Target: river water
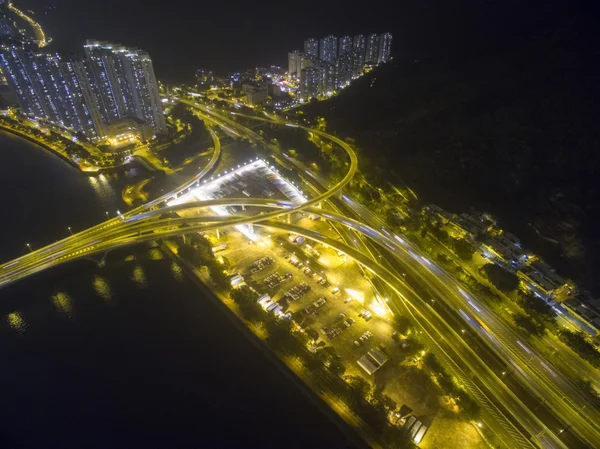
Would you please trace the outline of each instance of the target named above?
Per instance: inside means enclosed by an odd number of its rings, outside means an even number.
[[[110,254],[104,269],[86,260],[53,269],[0,290],[0,448],[172,448],[189,447],[244,448],[352,448],[337,425],[309,399],[295,381],[282,373],[253,340],[247,338],[237,322],[212,298],[204,294],[185,277],[178,265],[148,245]],[[81,230],[123,207],[119,192],[136,171],[88,178],[53,155],[20,138],[0,133],[0,186],[4,194],[0,260],[5,261],[23,254],[28,243],[35,247],[63,238],[71,230]]]

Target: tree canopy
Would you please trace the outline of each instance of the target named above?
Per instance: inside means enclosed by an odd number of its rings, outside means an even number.
[[[482,269],[490,281],[500,290],[506,293],[510,293],[517,289],[519,285],[519,280],[516,275],[493,263],[490,263],[483,266]]]

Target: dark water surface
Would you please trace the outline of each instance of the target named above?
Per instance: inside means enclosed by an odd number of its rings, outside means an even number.
[[[110,254],[104,269],[85,260],[54,269],[0,290],[0,447],[21,448],[176,448],[180,447],[275,448],[338,448],[351,447],[338,427],[237,327],[237,323],[211,298],[206,296],[184,276],[179,266],[148,245]],[[0,259],[7,260],[22,254],[25,241],[38,246],[65,236],[67,225],[76,230],[100,221],[105,211],[121,209],[120,192],[127,179],[124,174],[90,178],[82,175],[54,156],[21,139],[0,133],[0,187],[6,192],[0,244]]]

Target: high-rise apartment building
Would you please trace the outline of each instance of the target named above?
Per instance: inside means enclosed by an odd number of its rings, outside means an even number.
[[[301,83],[300,87],[299,96],[305,102],[310,100],[310,99],[319,95],[319,91],[321,68],[314,66],[316,67],[310,67],[302,70],[301,79]]]
[[[317,39],[311,38],[304,41],[304,52],[307,58],[315,60],[319,58],[319,42]]]
[[[376,64],[377,62],[379,47],[379,36],[376,34],[372,34],[367,37],[366,45],[366,49],[365,64]]]
[[[288,71],[289,75],[294,77],[301,78],[303,69],[311,67],[313,64],[313,59],[309,58],[303,53],[295,51],[288,53]]]
[[[347,86],[353,78],[355,73],[355,68],[354,64],[355,60],[355,55],[353,51],[349,51],[342,55],[341,55],[334,61],[335,65],[335,81],[334,85],[336,90],[341,89]]]
[[[290,76],[294,77],[298,77],[300,70],[301,64],[301,60],[304,54],[296,50],[288,53],[288,72]]]
[[[96,84],[95,89],[101,96],[101,103],[105,108],[105,119],[109,124],[120,119],[135,118],[149,125],[158,133],[166,130],[166,125],[163,113],[158,84],[155,78],[152,61],[146,52],[104,42],[88,41],[84,47],[93,76],[89,81]]]
[[[63,60],[59,54],[37,54],[30,50],[14,46],[2,47],[0,54],[0,69],[6,78],[9,85],[15,94],[22,112],[33,117],[44,118],[55,123],[78,132],[82,132],[91,137],[97,137],[97,133],[90,112],[90,105],[85,97],[75,70],[71,62]]]
[[[320,60],[328,62],[333,61],[337,57],[337,53],[338,41],[337,37],[331,35],[323,38],[320,41]]]
[[[296,50],[288,53],[288,74],[293,77],[297,77],[297,74],[301,55],[303,54]]]
[[[355,65],[360,67],[361,70],[364,65],[366,50],[366,39],[364,35],[358,35],[353,38],[353,49],[355,53]]]
[[[328,36],[320,39],[318,46],[316,39],[309,39],[304,42],[305,54],[298,51],[289,53],[289,74],[300,79],[300,86],[297,93],[300,100],[307,101],[314,97],[325,97],[330,95],[334,92],[347,86],[353,79],[358,77],[363,73],[365,64],[373,65],[388,61],[391,56],[391,46],[392,36],[389,32],[381,35],[373,34],[368,36],[358,35],[353,38],[345,36],[338,39],[334,36]],[[313,56],[318,48],[319,52],[319,61],[315,60]]]
[[[378,63],[386,62],[390,59],[391,55],[391,49],[392,37],[391,33],[385,33],[380,36],[379,43],[378,59],[377,60]]]
[[[338,56],[340,56],[347,53],[353,49],[353,42],[351,37],[349,36],[344,36],[339,39],[339,47]]]
[[[150,58],[145,52],[102,42],[88,41],[85,47],[86,57],[78,59],[66,59],[55,53],[37,53],[19,46],[7,45],[2,47],[0,53],[0,69],[17,97],[22,112],[33,117],[41,118],[85,134],[90,138],[111,136],[113,130],[124,129],[123,123],[131,124],[143,139],[147,139],[158,133],[166,130],[159,90]]]

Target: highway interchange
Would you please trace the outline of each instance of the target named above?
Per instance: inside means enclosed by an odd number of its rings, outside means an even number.
[[[215,167],[220,155],[220,143],[215,131],[211,130],[215,150],[209,164],[182,186],[144,205],[0,266],[0,287],[62,263],[107,252],[115,248],[184,233],[213,230],[240,224],[249,224],[298,234],[327,245],[352,257],[377,278],[382,287],[393,293],[388,304],[395,314],[410,315],[419,326],[431,350],[445,361],[452,373],[481,406],[483,425],[509,448],[518,447],[600,447],[600,415],[597,409],[551,361],[547,360],[491,309],[466,290],[449,274],[424,256],[405,239],[388,231],[380,218],[344,194],[343,189],[358,171],[358,160],[352,148],[344,141],[327,133],[269,116],[259,117],[220,111],[186,100],[180,100],[197,111],[204,120],[247,138],[271,152],[280,165],[294,169],[315,194],[307,202],[300,204],[256,198],[213,200],[167,207],[167,201],[185,194],[200,184]],[[334,184],[315,175],[296,160],[292,160],[241,122],[257,119],[268,124],[301,128],[342,148],[348,156],[348,170],[344,178]],[[218,205],[243,205],[260,207],[263,212],[254,216],[165,218],[166,214],[186,209],[205,208]],[[338,229],[343,242],[285,222],[281,218],[300,211],[322,216]],[[406,273],[418,286],[406,281],[400,273]]]

